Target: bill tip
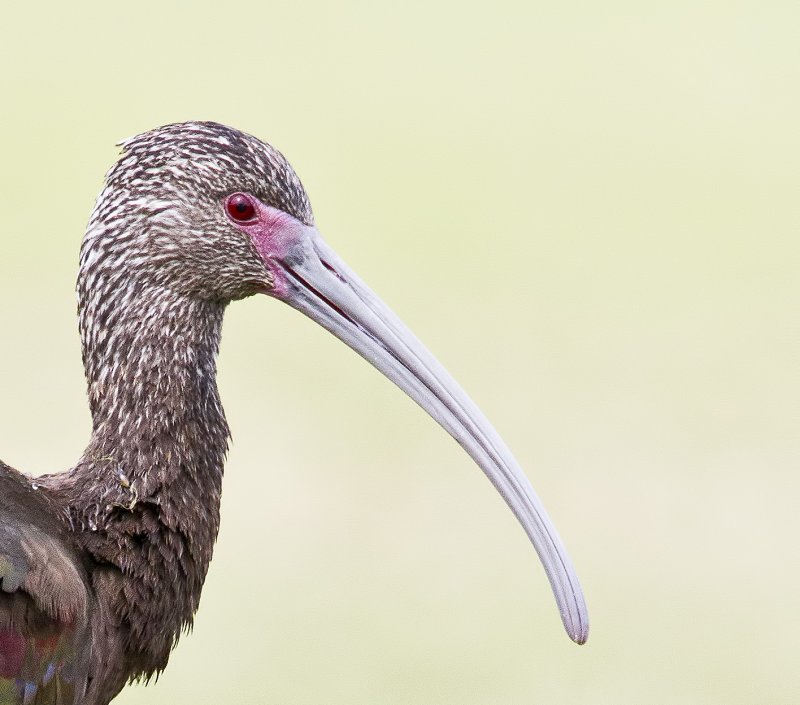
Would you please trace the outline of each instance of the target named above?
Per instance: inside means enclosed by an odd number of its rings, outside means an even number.
[[[588,629],[578,633],[573,633],[569,635],[572,641],[579,645],[585,644],[588,639]]]
[[[585,644],[588,639],[589,633],[589,626],[588,621],[584,621],[582,620],[577,623],[565,624],[566,630],[571,640],[579,645]]]

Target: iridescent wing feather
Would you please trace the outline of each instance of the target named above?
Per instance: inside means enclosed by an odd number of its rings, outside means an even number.
[[[0,462],[0,705],[78,705],[86,689],[90,644],[87,625],[89,598],[85,573],[65,529],[53,514],[55,510],[43,494],[32,487],[28,479]]]

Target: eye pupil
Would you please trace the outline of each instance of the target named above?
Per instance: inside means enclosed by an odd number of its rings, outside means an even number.
[[[242,193],[238,193],[231,196],[227,199],[226,206],[227,211],[231,218],[238,222],[247,222],[255,219],[257,215],[257,211],[250,197]]]

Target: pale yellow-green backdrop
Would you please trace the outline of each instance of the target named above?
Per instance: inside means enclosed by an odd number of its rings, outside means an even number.
[[[126,690],[120,704],[438,705],[800,703],[798,349],[800,185],[800,7],[795,2],[493,2],[265,2],[5,3],[0,20],[0,458],[34,474],[68,468],[80,454],[89,430],[75,320],[74,276],[82,229],[119,139],[157,125],[187,119],[215,119],[254,133],[284,150],[308,188],[322,233],[450,368],[504,435],[553,514],[583,579],[593,621],[589,643],[578,648],[563,634],[544,575],[522,531],[476,467],[432,421],[352,352],[298,314],[266,297],[235,304],[226,317],[219,383],[235,438],[226,474],[222,530],[193,634],[184,638],[158,684]]]

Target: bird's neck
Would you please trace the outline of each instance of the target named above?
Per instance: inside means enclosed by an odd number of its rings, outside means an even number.
[[[92,438],[81,462],[100,468],[106,480],[144,501],[174,486],[186,498],[183,483],[193,478],[198,483],[219,485],[229,434],[216,383],[216,362],[225,305],[220,302],[199,299],[165,289],[143,289],[119,302],[80,302],[80,324],[84,361],[93,426]],[[200,499],[209,503],[216,495]]]
[[[229,435],[216,384],[216,359],[224,310],[223,303],[194,299],[165,290],[143,288],[115,300],[80,300],[79,305],[83,353],[93,425],[92,439],[78,464],[70,473],[51,480],[51,489],[59,493],[71,512],[70,521],[87,550],[101,563],[110,565],[118,584],[108,592],[126,596],[111,606],[118,620],[130,630],[127,640],[132,662],[139,661],[138,673],[148,675],[165,666],[168,653],[181,631],[189,625],[196,610],[218,530],[222,473]]]

